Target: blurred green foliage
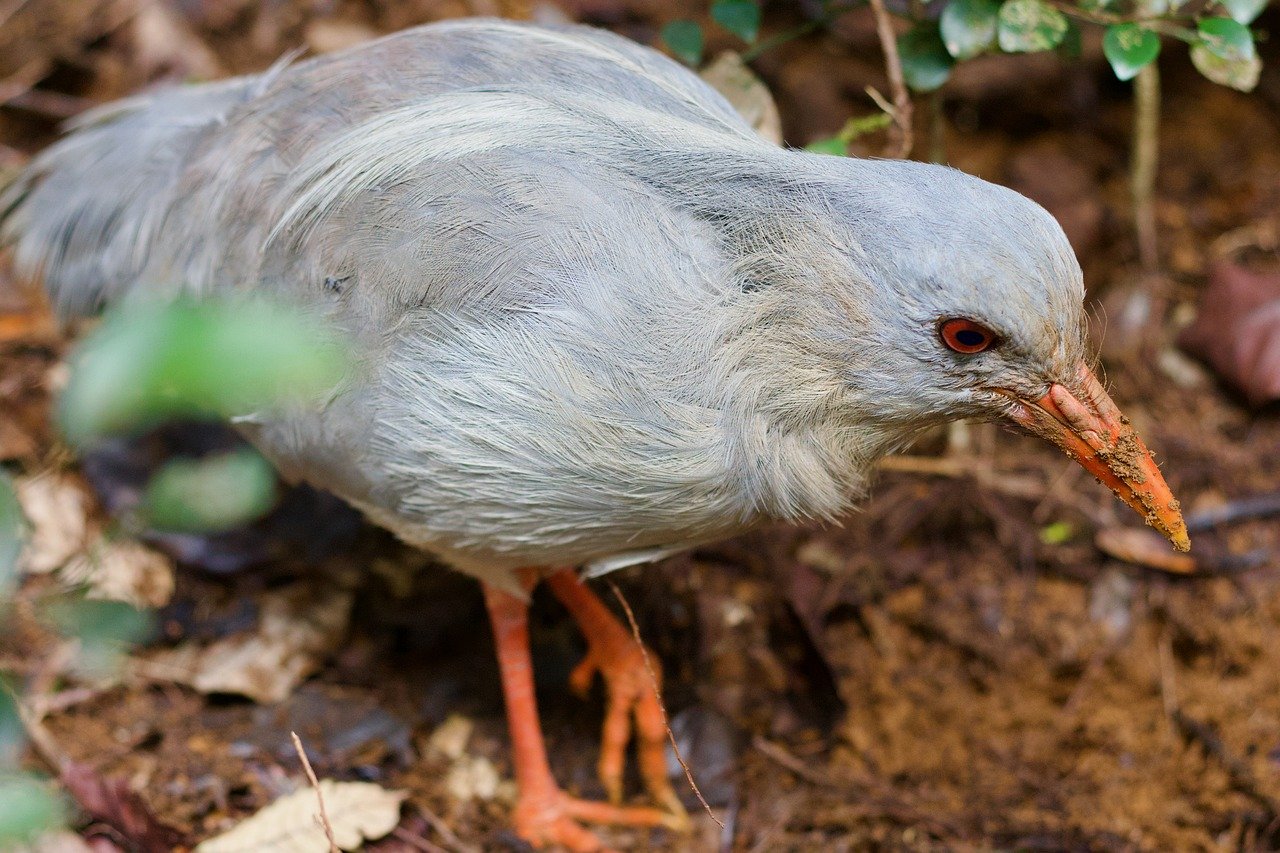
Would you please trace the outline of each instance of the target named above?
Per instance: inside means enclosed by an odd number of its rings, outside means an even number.
[[[39,835],[63,825],[66,817],[66,806],[63,798],[54,788],[51,781],[29,774],[0,770],[0,850],[11,849],[24,842],[31,841]]]
[[[4,610],[16,580],[17,570],[17,560],[22,547],[25,529],[25,521],[9,475],[0,468],[0,626],[6,622]]]
[[[272,506],[276,495],[274,470],[262,456],[249,450],[238,450],[198,461],[176,460],[167,464],[148,484],[143,503],[144,516],[151,527],[164,530],[195,532],[211,532],[225,530],[264,513]]]
[[[266,407],[316,399],[333,389],[342,376],[342,351],[332,334],[319,322],[295,311],[261,300],[198,302],[182,300],[165,304],[129,302],[112,311],[82,344],[72,358],[72,378],[60,402],[59,421],[70,442],[80,446],[99,436],[140,430],[171,418],[246,416]]]

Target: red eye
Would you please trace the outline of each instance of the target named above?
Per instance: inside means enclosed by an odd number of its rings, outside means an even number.
[[[943,341],[951,350],[965,354],[979,353],[993,346],[997,341],[996,335],[985,327],[973,321],[961,318],[956,318],[943,321],[938,330]]]

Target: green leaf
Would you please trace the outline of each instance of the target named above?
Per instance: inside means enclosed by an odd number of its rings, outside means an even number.
[[[317,402],[338,388],[349,355],[330,329],[296,310],[258,300],[203,302],[180,301],[167,304],[126,303],[109,316],[82,344],[72,360],[72,378],[60,401],[59,420],[71,442],[81,444],[102,435],[135,430],[175,417],[252,415],[263,410]]]
[[[846,156],[848,152],[846,143],[838,137],[831,137],[822,139],[815,140],[804,147],[804,150],[814,153],[836,156]]]
[[[1244,25],[1230,18],[1213,17],[1201,19],[1198,23],[1198,31],[1200,42],[1208,52],[1229,63],[1237,63],[1256,58],[1256,48],[1252,32]]]
[[[1244,92],[1251,92],[1257,85],[1262,67],[1262,60],[1255,55],[1247,59],[1234,61],[1228,61],[1213,52],[1202,42],[1191,45],[1190,56],[1193,64],[1202,75],[1213,82]]]
[[[1053,49],[1063,40],[1068,28],[1068,20],[1062,12],[1040,0],[1006,0],[1001,7],[998,16],[997,34],[1000,48],[1007,52],[1033,52]]]
[[[117,674],[130,647],[152,635],[154,627],[152,614],[118,601],[90,599],[77,595],[62,595],[43,602],[41,618],[60,633],[80,640],[73,663],[81,677],[92,680],[112,677]]]
[[[696,66],[701,62],[704,46],[704,39],[701,26],[696,22],[688,20],[677,20],[669,23],[661,30],[661,38],[668,48],[678,59],[691,66]]]
[[[1256,87],[1261,70],[1262,63],[1257,54],[1253,36],[1248,27],[1230,18],[1212,17],[1198,21],[1198,41],[1191,46],[1190,54],[1193,64],[1207,78],[1216,83],[1247,92]]]
[[[758,36],[761,20],[761,9],[754,0],[716,0],[711,7],[711,16],[716,22],[748,43],[754,42]]]
[[[27,774],[7,773],[0,776],[0,849],[7,849],[18,843],[32,840],[38,835],[62,826],[66,818],[66,808],[62,798],[57,795],[49,783]]]
[[[64,595],[47,601],[43,609],[43,616],[62,635],[79,638],[85,645],[99,645],[122,649],[147,638],[152,631],[153,621],[150,613],[121,602]]]
[[[927,24],[917,27],[898,38],[897,42],[905,83],[916,92],[927,92],[935,90],[944,84],[950,75],[954,61],[944,45],[937,28]]]
[[[7,672],[0,671],[0,773],[7,767],[14,767],[19,762],[25,740],[25,734],[16,698],[17,694],[17,686]]]
[[[1082,32],[1076,22],[1068,18],[1068,28],[1056,50],[1059,55],[1068,60],[1079,60],[1082,55]]]
[[[991,48],[995,43],[999,4],[994,0],[951,0],[942,11],[939,22],[942,40],[949,54],[956,59],[968,59],[978,55]]]
[[[26,522],[8,474],[0,469],[0,608],[4,605],[17,579],[17,559],[21,550],[26,533]],[[0,624],[4,623],[4,614],[0,611]]]
[[[143,508],[148,522],[157,529],[195,532],[208,532],[225,530],[260,516],[270,509],[275,499],[275,475],[270,463],[253,450],[243,449],[209,458],[170,461],[149,481],[143,501]]]
[[[1137,24],[1125,23],[1110,26],[1106,29],[1103,39],[1104,54],[1120,80],[1129,80],[1135,77],[1141,69],[1155,60],[1160,52],[1161,43],[1159,35]]]
[[[1232,19],[1241,24],[1246,25],[1253,22],[1264,9],[1268,0],[1219,0],[1219,3]]]
[[[1045,526],[1039,532],[1039,538],[1045,545],[1059,545],[1068,541],[1075,535],[1075,528],[1070,522],[1058,521]]]

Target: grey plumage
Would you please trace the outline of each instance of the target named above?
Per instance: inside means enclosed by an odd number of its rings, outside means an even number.
[[[1008,414],[1009,399],[984,389],[1004,386],[1034,397],[1067,378],[1083,355],[1080,270],[1058,225],[1042,209],[1013,192],[936,165],[827,157],[779,149],[759,139],[720,96],[679,65],[622,38],[587,28],[546,29],[494,20],[467,20],[414,29],[332,56],[278,67],[264,75],[163,92],[104,107],[41,156],[0,199],[4,234],[23,269],[42,274],[60,311],[81,314],[129,294],[259,292],[322,313],[352,335],[351,384],[323,409],[245,425],[246,432],[283,471],[342,495],[399,535],[491,583],[511,587],[511,568],[586,563],[607,567],[740,532],[766,519],[837,518],[863,496],[869,465],[924,426],[961,417],[992,418]],[[998,351],[961,359],[938,344],[936,323],[946,316],[976,317],[1006,339]]]

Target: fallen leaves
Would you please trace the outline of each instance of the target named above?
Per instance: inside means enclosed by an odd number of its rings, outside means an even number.
[[[326,853],[330,848],[325,831],[320,822],[316,788],[304,787],[279,799],[226,832],[200,844],[195,848],[198,853],[304,853]],[[367,840],[375,840],[389,834],[399,822],[401,805],[407,797],[407,792],[384,789],[372,783],[356,782],[337,782],[328,779],[319,781],[318,790],[325,803],[325,810],[335,843],[343,850],[356,850]]]
[[[1218,262],[1210,271],[1208,285],[1202,294],[1197,319],[1180,335],[1179,344],[1190,353],[1204,360],[1224,379],[1243,393],[1251,405],[1258,406],[1280,399],[1280,271],[1256,271],[1232,262]]]
[[[509,782],[504,782],[494,764],[487,758],[470,754],[465,750],[474,730],[474,723],[470,719],[455,714],[446,719],[428,738],[425,751],[428,756],[446,759],[450,764],[443,781],[444,788],[455,801],[462,802],[477,800],[486,801],[495,799],[514,800],[515,791]]]
[[[256,628],[203,644],[188,644],[156,654],[139,663],[139,671],[148,677],[187,684],[203,693],[231,693],[245,696],[261,703],[281,702],[342,643],[351,614],[353,593],[345,589],[321,587],[320,583],[304,582],[259,597],[260,617]]]
[[[87,765],[69,761],[59,774],[63,785],[80,806],[91,816],[112,826],[128,840],[133,848],[148,853],[165,853],[172,850],[183,841],[183,834],[159,819],[139,794],[131,789],[125,779],[104,777]]]
[[[774,98],[766,85],[744,62],[741,56],[733,51],[724,51],[699,74],[703,80],[717,90],[752,127],[764,138],[776,145],[782,144],[781,120]]]
[[[19,570],[29,574],[47,574],[55,572],[64,584],[86,588],[90,597],[119,601],[142,607],[157,607],[168,603],[174,588],[173,566],[168,557],[140,543],[110,538],[92,516],[93,500],[80,479],[64,473],[46,472],[38,475],[18,478],[13,485],[30,534],[18,561]]]
[[[22,571],[33,574],[46,574],[62,566],[74,555],[86,547],[89,537],[88,522],[89,496],[70,476],[49,473],[32,477],[19,478],[15,483],[15,490],[24,515],[29,523],[30,531],[25,547],[19,559],[19,566]]]
[[[1145,528],[1111,527],[1098,531],[1095,541],[1099,549],[1111,557],[1131,563],[1146,566],[1173,574],[1189,574],[1197,570],[1197,559],[1188,554],[1172,551],[1164,537]]]

